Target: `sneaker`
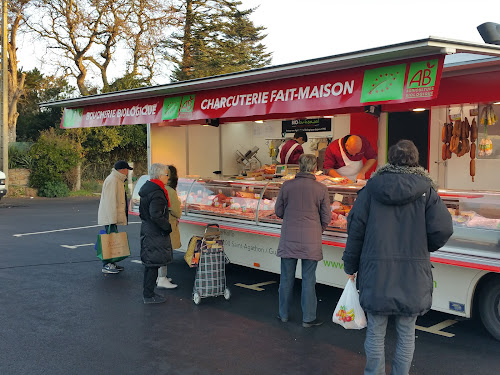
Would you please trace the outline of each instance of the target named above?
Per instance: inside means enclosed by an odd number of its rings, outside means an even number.
[[[319,326],[323,324],[323,321],[319,320],[320,319],[316,319],[310,322],[302,322],[302,326],[305,328],[307,328],[315,326]]]
[[[102,273],[109,274],[116,274],[120,272],[117,268],[115,264],[111,263],[109,263],[102,267]]]
[[[166,298],[158,294],[156,294],[152,297],[148,297],[150,298],[143,297],[144,304],[157,304],[166,302]]]
[[[167,279],[169,278],[162,277],[158,279],[157,285],[158,289],[172,289],[177,288],[178,285],[176,284],[170,283],[172,282]]]
[[[287,318],[283,318],[278,314],[276,317],[278,320],[284,323],[288,322],[290,320]]]
[[[123,271],[124,269],[124,267],[119,265],[115,263],[112,263],[116,266],[114,267],[119,271]]]

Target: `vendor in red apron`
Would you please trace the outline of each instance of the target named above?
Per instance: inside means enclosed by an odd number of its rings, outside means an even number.
[[[323,168],[325,173],[332,177],[345,177],[354,182],[365,179],[365,174],[370,168],[376,164],[377,154],[369,142],[365,137],[356,135],[347,135],[345,137],[332,141],[326,150]],[[363,159],[367,160],[363,165]]]
[[[308,141],[307,134],[303,131],[298,131],[294,134],[294,138],[287,141],[280,147],[279,160],[281,164],[299,164],[299,158],[304,152],[304,151],[301,145]]]

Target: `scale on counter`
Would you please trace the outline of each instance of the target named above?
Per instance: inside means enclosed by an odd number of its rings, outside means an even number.
[[[295,174],[299,172],[299,165],[297,164],[277,164],[275,168],[275,175],[278,176],[284,176],[290,174]]]

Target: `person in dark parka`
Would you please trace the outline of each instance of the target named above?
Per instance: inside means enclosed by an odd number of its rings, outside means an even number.
[[[358,192],[358,196],[348,217],[348,237],[345,251],[343,255],[344,269],[350,279],[354,279],[356,272],[361,304],[367,315],[368,323],[365,345],[367,360],[364,374],[385,374],[384,342],[388,317],[395,316],[397,335],[396,351],[392,363],[392,375],[407,375],[410,368],[415,345],[415,325],[417,317],[424,314],[432,307],[433,278],[429,253],[437,250],[445,244],[453,232],[451,216],[435,189],[435,185],[425,170],[418,166],[418,151],[413,142],[403,139],[389,149],[387,164],[376,171],[363,189]]]
[[[154,292],[158,275],[158,268],[166,265],[172,261],[173,257],[173,251],[170,238],[170,234],[172,230],[169,220],[169,203],[168,194],[165,188],[169,177],[169,169],[167,165],[156,163],[151,165],[149,174],[151,179],[144,184],[139,191],[140,201],[139,212],[142,223],[140,235],[141,247],[141,260],[145,267],[143,290],[143,298],[145,304],[154,303],[161,303],[167,301],[164,297]]]
[[[287,322],[289,318],[289,310],[293,292],[297,262],[301,259],[302,277],[302,284],[301,305],[303,314],[302,325],[306,328],[321,325],[322,321],[316,318],[317,301],[315,289],[317,262],[323,259],[322,250],[322,233],[331,221],[330,203],[327,187],[316,180],[314,173],[316,169],[316,156],[309,154],[302,154],[299,159],[299,171],[294,179],[284,182],[276,200],[275,212],[278,217],[283,218],[281,233],[277,254],[281,259],[281,269],[279,291],[279,313],[278,318],[283,322]]]

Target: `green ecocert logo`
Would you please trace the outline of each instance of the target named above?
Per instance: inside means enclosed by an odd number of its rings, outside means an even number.
[[[404,81],[406,69],[406,63],[392,66],[378,68],[369,70],[365,70],[362,89],[361,100],[362,103],[370,102],[396,100],[401,99],[403,96]]]
[[[66,108],[64,109],[63,128],[66,128],[79,127],[82,121],[83,117],[83,108],[70,109]]]
[[[187,96],[182,96],[165,98],[164,100],[162,112],[162,120],[172,120],[176,119],[184,114],[192,113],[194,108],[195,95],[185,95]]]

